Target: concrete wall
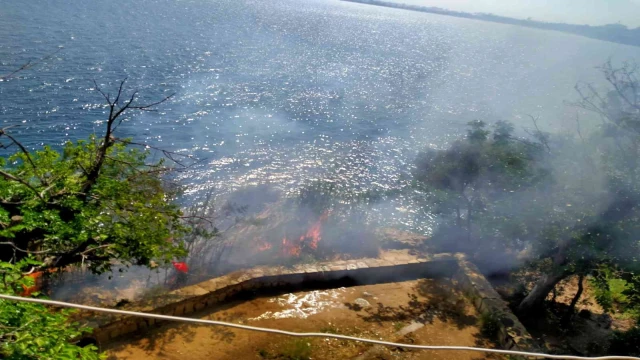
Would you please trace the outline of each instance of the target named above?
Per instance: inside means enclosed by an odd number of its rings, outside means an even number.
[[[490,315],[496,319],[499,327],[498,340],[501,346],[505,349],[538,352],[541,350],[524,326],[509,308],[507,304],[495,290],[474,264],[469,261],[462,255],[456,254],[458,261],[458,269],[454,278],[460,288],[473,303],[477,310],[481,313]]]
[[[233,299],[248,298],[271,293],[283,293],[306,289],[314,289],[400,281],[421,278],[452,277],[457,268],[457,259],[449,254],[440,254],[427,257],[416,257],[412,259],[363,259],[295,266],[290,268],[280,267],[260,267],[233,273],[179,289],[143,302],[138,302],[122,309],[177,316],[186,316],[202,310],[220,305]],[[99,315],[85,313],[83,323],[94,328],[93,337],[100,343],[106,343],[124,335],[140,332],[158,324],[157,320],[131,316]]]
[[[506,349],[515,349],[527,351],[534,351],[538,350],[531,336],[477,268],[461,254],[436,254],[430,256],[390,259],[364,259],[323,263],[308,265],[298,265],[290,268],[280,267],[260,267],[233,273],[180,289],[132,305],[123,310],[140,311],[173,316],[188,316],[205,309],[210,309],[234,299],[247,299],[260,295],[282,293],[310,289],[316,289],[400,281],[422,278],[450,277],[471,300],[480,313],[491,313],[498,321],[500,329],[499,336],[500,345]],[[96,317],[96,314],[84,313],[85,324],[94,328],[93,338],[103,344],[128,334],[141,332],[158,325],[160,321],[138,317],[106,315]]]

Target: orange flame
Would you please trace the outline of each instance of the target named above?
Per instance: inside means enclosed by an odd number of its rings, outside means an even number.
[[[263,240],[259,246],[258,245],[258,250],[261,252],[266,251],[272,248],[272,246],[271,244],[264,241]]]
[[[26,277],[33,278],[34,284],[29,286],[22,284],[23,291],[18,295],[25,297],[31,296],[34,293],[39,292],[43,289],[44,281],[43,276],[45,272],[51,273],[55,273],[57,271],[67,271],[68,269],[53,268],[43,271],[39,271],[28,274]]]
[[[256,237],[255,236],[254,241],[256,244],[255,250],[259,252],[263,252],[271,249],[272,248],[272,244],[266,241],[265,240],[264,238],[260,237]]]
[[[283,254],[288,255],[295,256],[299,256],[301,253],[303,245],[307,246],[311,249],[316,250],[321,239],[321,231],[322,223],[327,220],[329,213],[328,211],[321,215],[319,219],[312,224],[308,229],[306,233],[300,237],[297,243],[284,237],[282,241],[282,248]]]
[[[28,275],[26,276],[31,278],[34,280],[34,284],[30,286],[25,285],[23,284],[22,286],[23,290],[20,294],[20,296],[27,297],[31,296],[33,293],[38,292],[41,290],[42,284],[42,277],[43,273],[41,272],[35,272]]]
[[[284,237],[282,241],[282,246],[283,254],[288,255],[295,256],[299,256],[301,252],[301,248],[300,244],[296,244]]]

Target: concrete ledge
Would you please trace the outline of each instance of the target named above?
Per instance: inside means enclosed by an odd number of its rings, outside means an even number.
[[[315,289],[401,281],[422,278],[452,277],[456,272],[458,259],[452,254],[440,254],[436,256],[389,259],[366,259],[350,260],[295,266],[290,268],[280,267],[259,267],[233,273],[179,289],[143,302],[136,303],[121,309],[177,316],[188,316],[199,311],[219,305],[234,299],[248,299],[261,295],[290,292],[308,289]],[[129,316],[84,314],[85,324],[94,328],[93,337],[99,343],[105,343],[125,335],[143,331],[162,322],[157,320]]]
[[[529,333],[478,269],[461,254],[433,254],[399,258],[346,260],[289,267],[258,267],[233,273],[179,289],[156,297],[144,302],[139,302],[125,308],[129,310],[176,316],[188,316],[208,308],[213,308],[233,300],[250,299],[259,296],[280,294],[295,291],[412,280],[422,278],[436,278],[447,277],[452,278],[465,295],[469,298],[480,313],[488,313],[499,321],[499,344],[505,349],[514,349],[526,351],[540,351]],[[163,322],[158,320],[135,317],[110,315],[97,317],[93,314],[86,313],[84,324],[94,328],[93,337],[97,342],[103,344],[125,335],[142,332]]]
[[[472,302],[478,311],[483,314],[489,314],[495,318],[498,322],[499,329],[498,340],[503,349],[537,352],[541,350],[524,326],[513,313],[505,302],[481,273],[475,265],[467,260],[464,255],[456,254],[457,259],[458,269],[454,277],[459,287]]]

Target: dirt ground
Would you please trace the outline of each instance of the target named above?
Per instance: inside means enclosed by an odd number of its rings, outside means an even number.
[[[605,316],[605,312],[601,306],[596,302],[595,291],[588,280],[583,281],[584,291],[580,299],[576,305],[576,312],[583,310],[589,311],[591,318],[601,317]],[[578,288],[578,276],[573,276],[564,280],[557,286],[559,291],[555,300],[557,304],[569,305]],[[635,325],[635,320],[626,318],[614,309],[613,313],[608,318],[609,327],[613,330],[619,330],[624,331],[628,330]]]
[[[607,314],[597,303],[594,290],[588,280],[584,281],[584,291],[575,308],[575,313],[568,327],[562,321],[568,312],[569,306],[578,289],[578,276],[572,276],[559,283],[556,287],[556,296],[549,294],[546,306],[542,312],[530,317],[519,317],[534,338],[542,345],[554,352],[585,356],[596,356],[609,355],[607,351],[610,337],[614,330],[626,331],[635,325],[635,320],[626,317],[622,314],[618,313]],[[517,285],[513,283],[505,282],[501,279],[493,285],[507,299],[513,300],[512,295]],[[520,299],[516,298],[511,306],[516,306]]]
[[[411,281],[286,294],[275,297],[266,297],[229,304],[212,312],[197,314],[200,318],[226,321],[256,326],[303,332],[323,332],[426,345],[480,345],[495,347],[480,335],[478,325],[478,314],[470,303],[445,280],[417,280]],[[167,324],[144,334],[111,344],[105,349],[110,359],[140,360],[145,359],[221,359],[293,360],[348,359],[487,359],[484,354],[476,352],[409,350],[394,349],[335,339],[309,338],[297,338],[218,327],[177,324]]]

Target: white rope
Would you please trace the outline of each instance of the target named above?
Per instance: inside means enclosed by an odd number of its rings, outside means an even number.
[[[470,351],[511,355],[515,355],[540,358],[555,359],[584,360],[640,360],[640,358],[627,356],[584,357],[568,355],[557,355],[520,351],[461,346],[437,346],[405,344],[333,334],[323,333],[302,333],[243,325],[219,321],[189,318],[138,312],[96,307],[65,302],[32,298],[27,298],[0,294],[0,299],[27,302],[55,306],[73,308],[91,311],[165,320],[199,324],[216,325],[246,330],[278,334],[296,337],[313,337],[332,338],[344,340],[348,340],[394,347],[429,350],[449,350]]]

